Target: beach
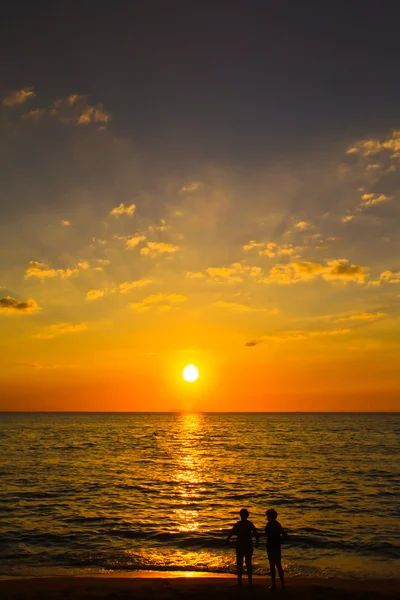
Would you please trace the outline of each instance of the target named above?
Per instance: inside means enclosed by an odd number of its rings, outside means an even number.
[[[262,598],[272,593],[268,588],[270,581],[267,577],[256,577],[252,586],[248,586],[246,578],[241,587],[237,586],[235,578],[231,576],[225,577],[199,577],[194,573],[188,573],[181,576],[149,573],[131,576],[119,576],[75,577],[10,579],[0,581],[0,597],[4,600],[76,600],[89,599],[94,600],[106,598],[112,600],[132,598],[136,600],[146,600],[155,596],[162,600],[176,600],[180,598],[202,599],[206,596],[208,600],[226,600],[245,597]],[[287,581],[285,597],[300,600],[376,600],[390,598],[398,598],[400,593],[400,580],[354,580],[334,578],[292,578]],[[277,596],[281,593],[278,586]]]

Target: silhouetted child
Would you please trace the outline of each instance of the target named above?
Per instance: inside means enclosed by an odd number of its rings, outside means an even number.
[[[270,566],[270,570],[272,582],[271,588],[272,592],[276,590],[276,568],[277,568],[281,583],[282,589],[284,589],[284,574],[281,562],[281,537],[287,538],[287,534],[280,524],[277,520],[278,515],[275,509],[271,508],[266,511],[266,515],[268,521],[265,528],[265,532],[267,537],[266,544],[267,553]]]
[[[241,509],[240,514],[241,520],[234,525],[227,538],[227,542],[229,542],[232,536],[236,534],[236,548],[237,570],[238,584],[240,585],[242,581],[243,559],[245,559],[249,584],[252,584],[252,559],[253,549],[252,536],[255,535],[256,539],[256,546],[258,545],[259,539],[257,530],[253,523],[248,520],[249,514],[248,509]]]

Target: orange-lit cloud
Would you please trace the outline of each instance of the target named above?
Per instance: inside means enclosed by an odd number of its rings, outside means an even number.
[[[140,236],[134,236],[126,239],[126,249],[131,249],[136,247],[137,245],[146,240],[146,237],[142,235],[138,235]]]
[[[359,284],[364,284],[369,275],[367,269],[358,265],[351,264],[347,259],[338,259],[327,261],[323,264],[310,262],[294,262],[287,264],[277,265],[270,270],[268,276],[260,280],[261,283],[270,284],[276,283],[279,284],[294,284],[315,279],[319,276],[328,281],[355,282]]]
[[[239,312],[266,312],[274,315],[279,314],[279,310],[275,308],[271,309],[263,307],[253,307],[240,303],[223,301],[219,300],[219,301],[214,302],[214,306],[218,308],[231,310]]]
[[[282,244],[280,245],[275,242],[256,242],[255,240],[251,240],[242,247],[245,252],[250,252],[255,250],[259,256],[266,256],[271,258],[277,256],[290,256],[304,249],[300,246],[294,246],[291,244]]]
[[[342,329],[327,330],[317,331],[301,330],[287,331],[283,332],[273,335],[268,335],[261,338],[262,341],[276,341],[280,342],[297,341],[304,340],[309,338],[313,338],[327,336],[339,336],[344,335],[350,333],[351,329],[349,328]]]
[[[96,300],[103,297],[105,293],[105,291],[101,289],[92,289],[88,291],[86,295],[86,299],[90,301]]]
[[[25,279],[36,278],[41,279],[45,279],[59,277],[63,279],[71,277],[79,273],[79,269],[75,268],[59,269],[50,268],[48,264],[35,261],[30,261],[27,269],[25,275]]]
[[[59,99],[54,101],[50,108],[45,108],[35,109],[23,114],[22,117],[25,119],[30,119],[35,121],[39,121],[46,117],[55,118],[63,124],[68,125],[86,126],[91,124],[95,124],[104,127],[109,123],[111,116],[104,108],[102,104],[90,105],[85,95],[72,94],[64,99]]]
[[[17,300],[9,296],[7,296],[0,299],[0,314],[14,315],[21,314],[30,314],[38,311],[39,307],[36,301],[32,299],[28,299],[24,301]]]
[[[2,102],[4,106],[11,107],[18,105],[24,104],[28,100],[36,95],[34,88],[31,87],[27,88],[22,88],[24,89],[14,91],[6,97],[4,98]]]
[[[139,279],[141,280],[137,280],[128,282],[124,282],[119,285],[119,290],[121,294],[125,294],[131,291],[131,290],[147,286],[151,284],[153,280],[149,279]]]
[[[136,206],[135,204],[127,205],[127,207],[124,203],[120,203],[120,205],[114,208],[110,211],[110,214],[117,217],[122,215],[133,216],[136,210]]]
[[[174,254],[179,250],[179,246],[168,243],[160,242],[148,242],[146,247],[141,248],[140,253],[143,256],[148,256],[152,258],[156,258],[159,254]]]
[[[383,318],[387,316],[385,313],[379,312],[361,312],[363,313],[353,314],[336,318],[336,322],[351,321],[375,321]]]
[[[187,297],[183,295],[174,293],[168,294],[163,293],[159,292],[161,293],[154,294],[144,298],[142,301],[130,303],[129,306],[131,309],[137,312],[145,312],[149,310],[152,306],[156,306],[158,310],[165,311],[170,309],[174,305],[183,303],[187,301]]]
[[[48,340],[61,335],[74,333],[78,333],[86,330],[88,326],[84,323],[75,324],[69,323],[56,323],[58,324],[53,324],[44,328],[43,331],[33,336],[35,338]]]

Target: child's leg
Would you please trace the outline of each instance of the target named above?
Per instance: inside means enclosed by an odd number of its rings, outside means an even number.
[[[270,569],[271,581],[271,590],[275,590],[276,588],[276,577],[275,562],[273,558],[269,558]]]
[[[245,557],[246,566],[248,578],[250,585],[252,582],[252,549],[250,552],[246,552]]]
[[[236,549],[237,569],[237,571],[238,583],[241,584],[242,580],[243,560],[244,556],[244,552],[240,549]]]
[[[281,562],[281,561],[280,557],[279,560],[276,561],[276,564],[279,576],[281,583],[282,588],[284,588],[284,573]]]

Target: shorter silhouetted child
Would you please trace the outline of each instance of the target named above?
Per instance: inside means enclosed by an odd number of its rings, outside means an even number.
[[[245,559],[249,584],[252,584],[252,559],[253,549],[252,536],[255,535],[257,547],[259,540],[258,532],[253,523],[248,520],[249,514],[248,509],[241,509],[240,514],[241,520],[236,523],[231,530],[227,538],[227,542],[229,542],[232,536],[236,534],[236,548],[237,570],[238,584],[240,585],[242,581],[243,559]]]
[[[277,568],[282,588],[284,588],[284,574],[281,562],[281,538],[287,538],[287,534],[281,525],[277,520],[278,515],[275,509],[271,508],[266,511],[267,521],[268,521],[265,528],[265,532],[267,537],[266,544],[267,553],[270,566],[270,570],[272,583],[270,590],[276,591],[276,568]]]

